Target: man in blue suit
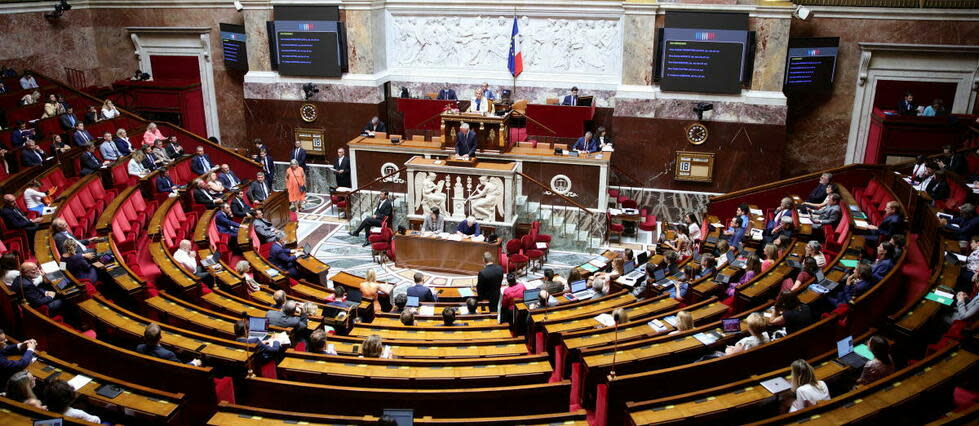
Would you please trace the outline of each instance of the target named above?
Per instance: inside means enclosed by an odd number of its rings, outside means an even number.
[[[578,87],[571,87],[571,93],[563,98],[562,105],[573,106],[578,106]]]
[[[218,178],[220,182],[224,185],[224,187],[229,189],[237,187],[243,183],[234,173],[230,168],[229,164],[222,164],[220,167],[221,172]]]
[[[476,136],[475,132],[471,131],[468,123],[462,123],[456,139],[456,155],[461,156],[467,156],[471,157],[475,156],[477,145]]]
[[[275,167],[273,159],[268,154],[267,150],[263,148],[259,153],[256,159],[262,166],[262,170],[265,175],[267,180],[270,187],[274,185],[275,179]]]
[[[12,132],[11,137],[11,141],[14,148],[19,147],[24,145],[27,140],[36,138],[36,133],[34,129],[29,129],[25,121],[20,120],[17,123],[18,128]]]
[[[301,146],[301,142],[297,140],[294,147],[292,151],[290,160],[295,160],[301,168],[302,167],[308,174],[308,168],[306,162],[307,153]]]
[[[174,183],[168,172],[168,168],[163,167],[159,173],[159,175],[156,180],[156,186],[158,193],[172,193],[174,189]]]
[[[865,236],[865,242],[872,246],[882,241],[886,241],[890,239],[892,235],[904,233],[905,221],[898,202],[892,200],[885,205],[885,216],[878,225],[867,224],[867,228],[871,233]]]
[[[22,211],[17,203],[15,195],[10,194],[3,195],[3,206],[0,210],[0,217],[9,230],[24,230],[27,234],[30,243],[33,247],[34,236],[39,227],[38,223],[42,218],[29,219],[24,211]]]
[[[839,286],[833,293],[826,296],[826,300],[830,303],[833,308],[841,304],[846,304],[866,291],[871,285],[870,281],[872,276],[870,265],[860,264],[856,268],[853,274],[850,275],[843,286]]]
[[[75,129],[76,125],[80,120],[73,114],[73,107],[68,107],[65,113],[61,115],[59,119],[62,129],[66,131],[70,130]]]
[[[572,149],[576,151],[590,153],[599,151],[598,143],[593,137],[592,132],[588,131],[583,137],[579,138],[573,146]]]
[[[430,289],[422,284],[424,280],[424,274],[417,272],[413,275],[414,285],[408,288],[406,292],[407,297],[408,296],[418,297],[419,302],[437,302],[437,298]]]
[[[95,155],[95,145],[90,144],[84,149],[86,150],[80,157],[80,176],[86,176],[96,172],[100,169],[102,164]]]
[[[117,132],[113,140],[118,150],[122,156],[126,156],[131,154],[135,150],[131,142],[128,137],[126,130],[120,128]]]
[[[196,148],[196,154],[191,162],[191,168],[195,175],[199,176],[210,172],[212,169],[217,167],[210,159],[208,155],[204,153],[203,145]]]
[[[215,222],[218,232],[231,236],[236,236],[241,225],[231,219],[233,216],[230,205],[230,204],[224,202],[215,217]]]
[[[84,123],[80,121],[76,123],[75,131],[73,135],[73,139],[77,147],[78,146],[84,146],[93,145],[94,139],[90,133],[84,129]]]
[[[270,251],[270,261],[277,267],[282,270],[286,271],[289,276],[294,278],[299,276],[299,272],[296,262],[298,257],[292,255],[290,250],[284,247],[282,243],[284,236],[280,231],[273,239],[273,242]]]
[[[473,236],[477,236],[481,234],[481,232],[478,224],[473,216],[469,216],[467,219],[459,223],[456,232],[464,235]]]
[[[970,203],[964,203],[959,208],[960,215],[950,219],[939,219],[944,229],[950,237],[958,241],[963,244],[968,241],[975,235],[979,235],[979,217],[976,213],[976,209],[974,205]]]
[[[33,140],[27,140],[26,144],[23,149],[21,155],[21,166],[26,167],[39,166],[43,164],[45,155],[44,151],[39,148]]]
[[[447,86],[440,90],[437,97],[438,100],[457,100],[457,96],[455,91]]]
[[[877,250],[878,259],[872,266],[870,282],[873,284],[877,283],[886,276],[893,266],[895,250],[895,246],[889,242],[884,242],[879,244]]]

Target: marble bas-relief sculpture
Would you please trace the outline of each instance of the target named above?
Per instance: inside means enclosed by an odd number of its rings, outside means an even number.
[[[504,215],[504,184],[502,179],[498,177],[492,177],[480,176],[477,188],[470,194],[471,212],[476,219],[482,221],[496,221],[497,211],[501,216]]]

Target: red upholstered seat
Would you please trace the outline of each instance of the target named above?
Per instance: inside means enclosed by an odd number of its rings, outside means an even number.
[[[515,271],[519,271],[526,267],[529,261],[528,257],[522,253],[522,249],[521,240],[517,239],[511,239],[506,244],[506,250],[508,261],[508,267],[507,272]]]
[[[638,204],[635,200],[630,199],[626,199],[626,200],[621,201],[621,204],[622,208],[637,208]]]
[[[544,251],[542,250],[536,249],[536,244],[531,235],[527,234],[521,238],[521,244],[523,251],[522,253],[527,257],[529,262],[536,262],[542,266],[543,264]]]
[[[638,226],[640,230],[647,231],[653,231],[656,229],[657,217],[656,215],[649,214],[643,209],[641,213],[643,220]]]

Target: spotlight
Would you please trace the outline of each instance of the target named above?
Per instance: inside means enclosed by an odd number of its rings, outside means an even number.
[[[314,94],[319,92],[319,89],[316,88],[314,84],[310,82],[303,85],[302,88],[304,92],[305,98],[305,100],[308,100],[314,96]]]
[[[698,121],[703,121],[703,114],[704,112],[713,110],[714,107],[713,104],[707,103],[698,103],[693,107],[693,111],[698,115]]]
[[[800,5],[799,4],[793,13],[793,17],[800,19],[800,20],[805,21],[811,16],[811,9]]]
[[[53,20],[61,17],[65,11],[71,10],[72,6],[66,0],[62,0],[57,4],[55,6],[54,11],[44,14],[44,17],[49,20]]]
[[[234,2],[233,3],[236,10],[236,11],[241,12],[243,9],[243,4],[238,0],[234,0]]]

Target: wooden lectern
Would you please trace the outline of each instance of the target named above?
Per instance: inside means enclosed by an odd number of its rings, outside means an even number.
[[[454,147],[456,136],[462,123],[468,123],[471,131],[476,132],[478,152],[493,151],[501,153],[506,151],[509,141],[509,114],[503,116],[485,115],[474,113],[442,113],[441,118],[442,148]]]

